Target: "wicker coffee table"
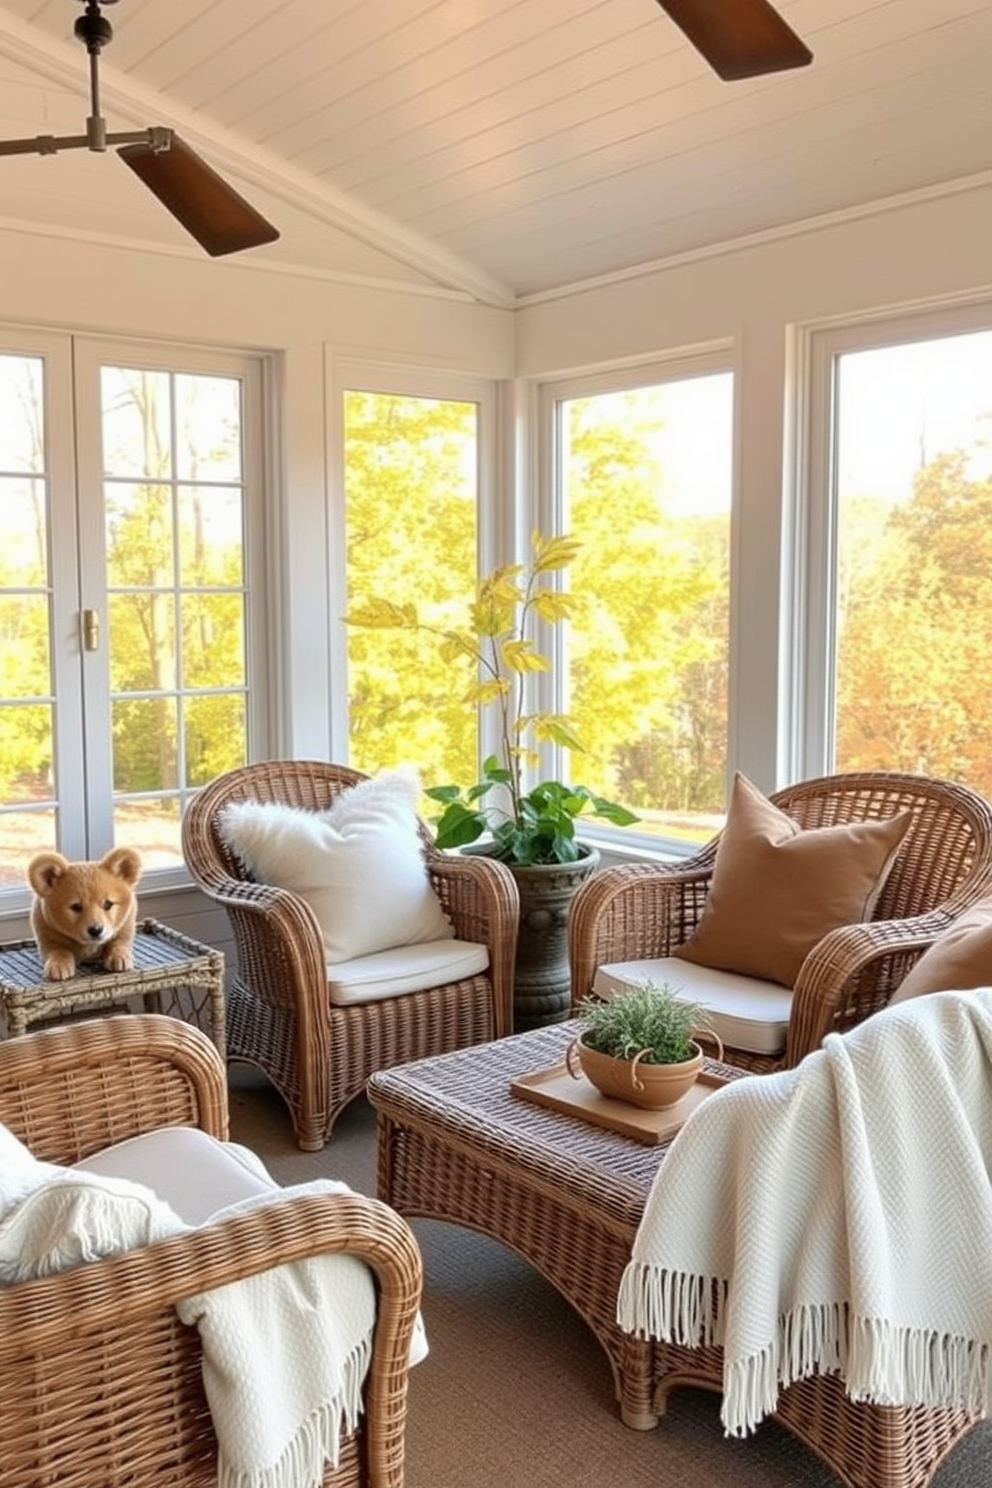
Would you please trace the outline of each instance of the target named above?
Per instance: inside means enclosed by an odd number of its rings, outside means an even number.
[[[720,1349],[691,1349],[640,1340],[622,1332],[615,1320],[617,1292],[652,1180],[668,1144],[650,1146],[511,1095],[510,1080],[558,1062],[579,1025],[567,1022],[380,1072],[369,1079],[368,1094],[379,1121],[379,1196],[404,1215],[455,1221],[505,1243],[549,1280],[589,1325],[608,1358],[623,1422],[639,1430],[656,1426],[671,1388],[684,1384],[721,1390],[722,1358]],[[880,1407],[850,1402],[837,1377],[815,1377],[783,1390],[776,1419],[819,1454],[851,1488],[920,1488],[929,1482],[943,1456],[975,1422],[962,1412]]]

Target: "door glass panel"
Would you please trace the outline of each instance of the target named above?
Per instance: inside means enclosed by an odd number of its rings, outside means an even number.
[[[0,885],[23,884],[26,865],[33,853],[56,842],[54,759],[54,689],[52,676],[49,523],[49,482],[47,478],[43,361],[40,357],[0,354],[0,841]]]
[[[240,380],[233,378],[107,366],[102,368],[104,487],[115,838],[141,847],[135,824],[142,822],[156,853],[181,863],[180,822],[187,791],[246,758],[245,523]]]
[[[992,735],[986,710],[992,689],[992,332],[984,331],[842,353],[835,358],[837,569],[835,579],[834,757],[837,770],[904,770],[955,779],[992,795]]]

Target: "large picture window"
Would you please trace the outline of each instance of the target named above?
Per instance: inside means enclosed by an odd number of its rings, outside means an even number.
[[[931,327],[895,327],[884,340],[877,327],[821,336],[815,360],[814,407],[826,431],[816,475],[824,484],[825,501],[812,487],[822,517],[811,520],[816,590],[825,594],[826,624],[820,630],[814,619],[810,677],[815,733],[821,733],[827,767],[842,770],[895,769],[957,779],[992,795],[992,749],[987,704],[992,685],[992,329],[962,326],[949,332],[944,321]]]
[[[568,577],[579,608],[563,639],[566,695],[559,702],[573,719],[584,752],[569,754],[560,764],[567,776],[638,812],[641,832],[691,842],[711,837],[724,812],[727,774],[730,534],[733,433],[733,374],[721,368],[690,373],[672,369],[647,382],[614,388],[578,383],[548,389],[554,453],[552,480],[558,524],[583,544]]]
[[[348,628],[347,639],[349,759],[355,767],[370,773],[407,762],[415,764],[426,787],[454,779],[475,779],[478,766],[478,724],[442,655],[441,632],[462,626],[474,593],[478,566],[480,473],[480,403],[472,399],[351,388],[343,392],[343,449],[347,595],[349,608],[375,595],[414,609],[424,629],[413,631]]]

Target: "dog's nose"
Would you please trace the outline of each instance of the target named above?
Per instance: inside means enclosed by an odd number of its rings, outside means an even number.
[[[87,934],[91,939],[96,940],[101,939],[103,932],[103,926],[96,924],[87,927]]]

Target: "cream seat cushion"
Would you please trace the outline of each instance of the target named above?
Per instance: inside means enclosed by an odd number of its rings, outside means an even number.
[[[601,965],[596,972],[592,990],[596,996],[606,999],[645,982],[666,983],[689,1002],[696,1003],[707,1010],[709,1025],[727,1047],[767,1056],[777,1056],[784,1051],[792,1001],[792,992],[777,983],[695,965],[673,957]]]
[[[484,945],[452,939],[442,940],[394,948],[347,961],[328,964],[329,1001],[337,1007],[377,1001],[462,980],[485,972],[489,964],[488,948]]]
[[[806,829],[768,799],[739,772],[735,778],[726,824],[719,841],[712,877],[701,919],[692,936],[675,952],[681,960],[793,987],[806,956],[831,930],[869,920],[912,818],[908,811],[887,818]]]

